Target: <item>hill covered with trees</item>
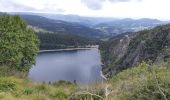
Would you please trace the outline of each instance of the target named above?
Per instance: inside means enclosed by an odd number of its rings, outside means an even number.
[[[68,34],[77,35],[90,38],[100,38],[104,36],[101,31],[85,26],[77,23],[72,23],[59,20],[54,20],[46,18],[41,16],[31,15],[21,15],[21,16],[29,25],[40,28],[47,30],[51,32],[57,33],[61,33]]]
[[[81,37],[77,35],[68,34],[60,33],[54,33],[46,32],[48,33],[40,32],[36,34],[38,35],[38,37],[40,40],[40,47],[41,51],[43,48],[44,50],[47,49],[45,50],[52,49],[59,49],[70,48],[85,47],[88,45],[95,45],[99,43],[99,40],[86,38],[87,37]]]
[[[135,32],[140,31],[146,29],[150,29],[156,27],[156,26],[166,24],[170,22],[166,21],[162,21],[155,19],[151,19],[147,18],[137,19],[126,18],[124,19],[115,20],[111,21],[102,23],[100,23],[94,26],[94,28],[99,30],[106,34],[108,34],[114,36],[124,33],[129,32]]]

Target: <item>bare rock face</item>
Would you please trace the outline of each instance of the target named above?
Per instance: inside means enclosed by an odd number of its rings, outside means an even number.
[[[119,40],[119,42],[116,46],[112,47],[111,48],[110,53],[111,51],[111,55],[115,58],[115,62],[119,60],[124,56],[127,51],[129,43],[130,43],[130,39],[128,35],[126,35],[126,36]]]
[[[102,60],[105,66],[103,68],[104,74],[109,77],[110,76],[115,74],[121,71],[130,67],[132,67],[143,61],[150,61],[153,63],[165,61],[166,59],[170,58],[170,25],[162,25],[164,26],[159,26],[149,30],[140,31],[135,33],[129,33],[128,35],[120,36],[116,37],[105,43],[106,47],[102,48],[103,45],[101,45],[101,51],[105,51],[102,54],[103,59]]]

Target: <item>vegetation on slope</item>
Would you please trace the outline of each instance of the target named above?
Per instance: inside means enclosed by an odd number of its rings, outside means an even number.
[[[100,30],[106,34],[113,35],[111,36],[116,36],[116,35],[128,32],[135,32],[146,29],[150,29],[156,26],[161,25],[168,23],[169,23],[169,22],[157,20],[158,19],[151,19],[145,18],[134,20],[135,19],[126,18],[125,19],[121,19],[107,22],[101,23],[100,23],[96,25],[95,26],[96,29]]]
[[[0,65],[7,65],[10,67],[15,67],[15,69],[22,70],[26,71],[29,70],[30,66],[35,63],[35,59],[38,49],[38,40],[33,30],[27,28],[27,26],[25,22],[18,16],[13,16],[3,15],[5,16],[0,16],[0,56]]]
[[[150,65],[143,62],[135,67],[125,70],[112,77],[111,79],[106,82],[97,84],[91,85],[87,87],[79,87],[69,82],[60,81],[56,83],[52,84],[40,83],[33,83],[29,80],[24,77],[20,78],[18,78],[18,73],[17,76],[15,71],[14,74],[9,73],[8,69],[5,69],[8,67],[0,67],[1,68],[0,73],[1,73],[0,78],[0,99],[3,100],[169,100],[170,98],[170,63],[168,62],[163,63],[155,65]],[[107,94],[106,91],[106,87],[108,87],[107,90]],[[4,73],[6,74],[1,74]]]
[[[170,56],[169,52],[170,48],[170,25],[162,25],[164,26],[159,26],[153,29],[149,30],[140,31],[135,33],[124,35],[126,36],[118,37],[114,38],[107,42],[103,45],[100,46],[102,53],[103,59],[104,57],[103,62],[106,66],[104,67],[105,73],[110,74],[107,76],[110,76],[123,70],[136,65],[137,64],[141,63],[143,61],[147,61],[145,62],[151,61],[152,63],[166,61]]]
[[[99,44],[100,40],[96,39],[93,39],[89,38],[76,35],[72,34],[51,32],[47,30],[36,27],[30,26],[29,24],[28,28],[32,29],[36,32],[36,36],[37,34],[39,41],[40,39],[40,44],[39,49],[42,50],[57,49],[72,48],[82,47],[86,47],[90,45],[95,45]]]
[[[30,68],[35,62],[35,58],[37,54],[38,48],[38,42],[39,42],[37,37],[34,33],[34,31],[27,27],[26,23],[18,16],[14,16],[2,15],[4,16],[0,16],[0,100],[46,100],[50,99],[63,100],[67,98],[69,93],[70,95],[71,91],[73,91],[75,86],[69,82],[65,82],[61,81],[58,83],[53,83],[53,85],[33,83],[29,80],[25,77],[27,77],[27,73]]]
[[[57,33],[46,33],[40,32],[42,33],[37,33],[38,37],[40,40],[40,49],[60,49],[69,48],[82,47],[86,47],[88,45],[95,45],[97,42],[97,40],[87,39],[89,38],[82,37],[75,35],[67,34],[61,33],[63,34]]]
[[[51,32],[57,33],[61,33],[70,34],[77,35],[90,38],[100,38],[104,36],[100,31],[86,26],[76,23],[72,23],[59,20],[54,20],[39,16],[33,15],[21,15],[22,18],[27,21],[28,24],[35,27],[41,28],[47,30]]]
[[[70,83],[71,82],[60,81],[56,83],[51,84],[39,83],[34,83],[29,80],[25,77],[20,78],[18,77],[18,73],[22,76],[22,75],[24,75],[19,72],[14,71],[16,72],[13,72],[13,76],[10,75],[12,74],[7,71],[8,72],[1,71],[2,69],[6,69],[7,67],[0,66],[1,70],[0,71],[1,75],[0,76],[0,100],[67,100],[68,96],[76,89],[74,84]],[[5,75],[2,75],[2,73],[5,73]]]
[[[3,100],[170,100],[170,63],[167,56],[163,56],[165,62],[161,61],[163,63],[155,64],[147,64],[143,62],[135,67],[131,66],[132,68],[123,71],[114,76],[106,82],[95,84],[88,87],[80,87],[73,84],[69,82],[60,81],[56,83],[52,83],[48,84],[44,83],[34,83],[30,81],[27,77],[26,79],[27,73],[22,71],[28,71],[31,65],[34,64],[37,51],[37,47],[38,42],[37,38],[32,30],[27,29],[26,25],[19,16],[4,16],[0,18],[0,32],[1,37],[0,38],[0,54],[1,52],[0,61],[0,99]],[[168,50],[169,45],[166,44],[170,42],[165,40],[170,39],[167,35],[169,31],[168,25],[165,31],[161,31],[157,33],[166,32],[162,36],[155,35],[150,39],[143,38],[147,41],[151,40],[155,44],[148,46],[153,47],[159,52],[167,54],[169,49]],[[162,41],[166,41],[165,44],[167,45],[163,45]],[[136,40],[133,43],[137,45]],[[157,57],[161,56],[158,53]],[[136,37],[132,40],[137,39]],[[150,50],[148,51],[152,51],[152,48]],[[166,46],[166,49],[163,47]],[[129,49],[126,50],[129,52]]]
[[[111,78],[110,83],[113,89],[113,90],[110,96],[113,100],[169,100],[170,98],[170,63],[163,63],[155,65],[149,65],[143,62],[136,67],[134,67],[130,69],[125,70],[122,72]]]

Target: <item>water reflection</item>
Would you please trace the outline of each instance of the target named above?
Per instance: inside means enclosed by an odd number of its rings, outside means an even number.
[[[36,62],[37,60],[36,65],[31,68],[29,74],[29,78],[34,81],[39,82],[52,82],[60,80],[65,80],[72,81],[76,80],[76,82],[80,84],[81,83],[86,84],[93,81],[100,80],[100,73],[101,69],[100,60],[100,55],[98,51],[98,49],[91,49],[89,50],[76,50],[68,51],[56,52],[52,52],[40,53],[37,57]]]

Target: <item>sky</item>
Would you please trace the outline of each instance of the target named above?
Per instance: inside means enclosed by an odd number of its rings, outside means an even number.
[[[165,20],[170,20],[170,12],[169,14],[170,6],[170,0],[0,0],[0,11],[3,12],[33,12],[44,13],[63,14],[70,14],[83,16],[100,17],[105,17],[124,18],[153,18]]]

